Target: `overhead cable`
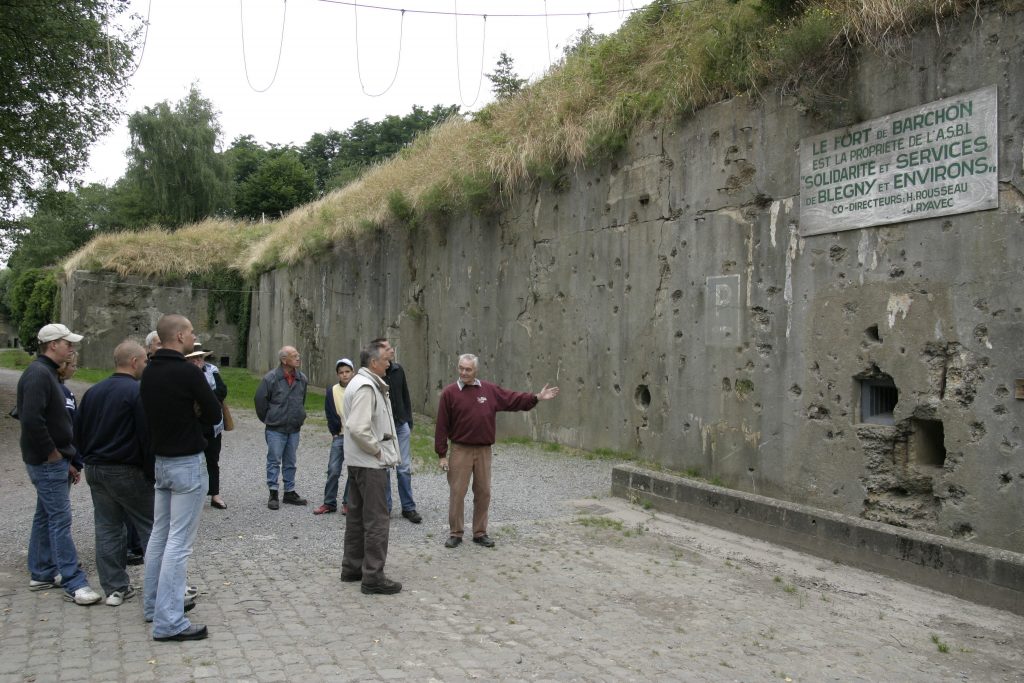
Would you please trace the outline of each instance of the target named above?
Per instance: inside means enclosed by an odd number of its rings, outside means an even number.
[[[396,81],[401,62],[404,31],[404,26],[405,10],[401,10],[400,28],[398,50],[398,55],[394,73],[392,79],[385,89],[378,93],[374,94],[367,91],[361,72],[360,51],[359,45],[358,2],[353,2],[356,58],[357,66],[357,74],[363,94],[372,97],[378,97],[387,93],[392,87]]]
[[[471,103],[466,103],[463,93],[461,79],[460,52],[458,24],[457,0],[453,0],[455,11],[453,13],[455,25],[456,72],[460,98],[464,107],[470,109],[475,105],[478,100],[480,95],[484,71],[484,62],[486,39],[487,15],[480,15],[483,19],[483,33],[481,47],[480,69],[479,74],[477,92]]]
[[[270,89],[276,80],[280,66],[283,49],[283,44],[287,15],[287,0],[283,0],[283,11],[281,25],[281,32],[277,59],[273,75],[267,86],[261,89],[254,87],[249,76],[245,46],[244,11],[243,0],[239,0],[240,6],[240,20],[243,63],[246,79],[249,86],[252,90],[258,93],[263,93]]]

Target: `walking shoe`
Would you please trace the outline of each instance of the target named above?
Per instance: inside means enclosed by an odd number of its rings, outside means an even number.
[[[349,507],[347,503],[343,503],[342,507],[342,511],[341,514],[347,516],[349,509]]]
[[[144,554],[137,553],[132,551],[128,551],[126,557],[126,564],[130,566],[135,566],[144,564]]]
[[[444,544],[446,548],[454,548],[458,546],[462,543],[462,538],[455,536],[450,536],[448,540]]]
[[[422,516],[415,510],[402,511],[402,517],[406,518],[411,522],[415,524],[420,524],[422,521]]]
[[[34,580],[30,580],[29,587],[30,591],[37,591],[50,589],[61,585],[62,578],[60,574],[57,574],[53,579],[40,581]]]
[[[187,585],[185,589],[184,596],[185,601],[193,601],[197,598],[199,594],[199,590],[197,586],[193,585]]]
[[[89,586],[84,586],[71,593],[65,592],[64,597],[65,600],[80,605],[90,605],[98,603],[103,599],[101,595],[96,592]]]
[[[318,515],[334,513],[336,512],[336,508],[323,503],[322,505],[313,510],[313,515]]]
[[[287,504],[304,506],[309,502],[304,498],[300,497],[298,493],[294,491],[286,491],[283,496],[282,501]]]
[[[136,595],[136,591],[130,584],[127,589],[123,591],[114,591],[105,599],[105,604],[109,606],[119,606]]]
[[[473,542],[484,547],[491,548],[495,546],[495,542],[491,539],[485,533],[484,535],[473,538]]]
[[[401,583],[386,578],[375,584],[361,584],[361,592],[364,594],[395,594],[401,591],[402,587]]]
[[[268,509],[275,510],[279,509],[279,505],[278,492],[275,490],[271,490],[269,495],[268,504]]]
[[[154,636],[153,640],[162,642],[171,641],[179,641],[200,640],[208,637],[208,630],[205,625],[197,624],[192,624],[181,632],[171,636],[158,637]]]

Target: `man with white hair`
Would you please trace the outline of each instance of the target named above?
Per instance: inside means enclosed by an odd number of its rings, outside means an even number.
[[[530,411],[539,401],[553,399],[559,394],[559,388],[546,385],[536,394],[514,392],[477,378],[478,360],[474,354],[462,354],[458,360],[458,380],[444,389],[440,397],[435,432],[435,451],[438,455],[441,468],[446,471],[450,489],[449,512],[450,536],[444,546],[454,548],[461,544],[464,530],[464,500],[471,478],[474,496],[473,521],[473,542],[484,547],[494,547],[494,542],[487,534],[488,511],[491,494],[491,459],[496,430],[496,413],[500,411]]]
[[[268,508],[274,510],[279,509],[280,502],[293,505],[307,505],[307,500],[299,495],[295,489],[296,456],[299,440],[299,433],[306,417],[305,401],[309,379],[299,370],[301,359],[299,352],[293,346],[283,346],[278,353],[279,366],[265,375],[256,392],[254,399],[257,416],[266,426],[265,437],[268,447],[266,472],[269,491]],[[278,496],[279,476],[284,485],[284,493],[280,500]]]

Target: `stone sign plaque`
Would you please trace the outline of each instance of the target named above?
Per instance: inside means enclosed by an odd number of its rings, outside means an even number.
[[[998,207],[998,142],[996,85],[800,140],[800,235],[805,236],[968,212]]]
[[[740,275],[709,276],[706,280],[706,306],[705,314],[707,322],[706,341],[707,346],[724,347],[734,347],[743,344],[740,338],[742,311],[740,285]]]

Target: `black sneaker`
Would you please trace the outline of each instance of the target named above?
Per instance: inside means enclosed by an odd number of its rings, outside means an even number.
[[[130,566],[135,566],[144,564],[144,554],[133,552],[135,551],[128,551],[126,557],[126,564]]]
[[[420,524],[422,521],[422,516],[415,510],[402,511],[402,517],[406,518],[411,522],[415,524]]]
[[[275,490],[271,490],[269,496],[268,503],[267,505],[269,509],[274,510],[278,510],[280,505],[278,497],[278,492]]]
[[[491,539],[485,534],[478,537],[473,537],[473,542],[484,547],[491,548],[495,547],[495,542]]]
[[[458,546],[462,543],[462,537],[450,536],[448,540],[444,544],[446,548],[454,548]]]
[[[283,496],[282,502],[287,504],[304,506],[308,503],[307,499],[300,497],[298,493],[294,491],[286,491]]]
[[[367,584],[363,583],[361,586],[361,592],[364,594],[395,594],[401,591],[402,587],[401,583],[386,578],[379,582],[374,584]]]

